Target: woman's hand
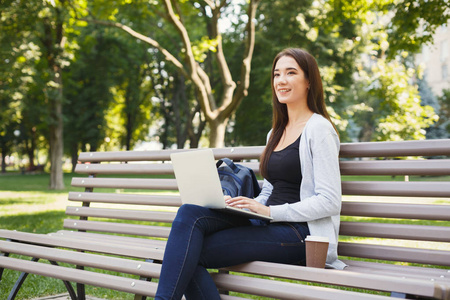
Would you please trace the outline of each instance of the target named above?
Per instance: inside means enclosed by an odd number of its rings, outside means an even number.
[[[232,207],[242,208],[246,208],[253,212],[263,215],[268,216],[270,216],[270,208],[256,201],[256,200],[241,196],[235,197],[236,198],[232,198],[229,196],[224,196],[224,201],[225,199],[226,204]]]

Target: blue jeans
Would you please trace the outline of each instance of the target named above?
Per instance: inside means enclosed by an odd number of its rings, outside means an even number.
[[[184,293],[186,299],[203,299],[207,300],[220,299],[216,286],[206,268],[220,268],[257,260],[261,261],[294,264],[305,264],[305,250],[304,239],[309,233],[306,223],[272,223],[243,217],[194,205],[181,205],[173,224],[165,250],[160,278],[155,300],[181,299]]]

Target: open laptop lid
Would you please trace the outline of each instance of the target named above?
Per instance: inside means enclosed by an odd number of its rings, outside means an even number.
[[[170,155],[181,198],[183,204],[194,204],[210,208],[225,208],[226,205],[224,201],[223,194],[218,174],[212,149],[203,149],[201,150],[193,150],[182,152],[173,153]]]

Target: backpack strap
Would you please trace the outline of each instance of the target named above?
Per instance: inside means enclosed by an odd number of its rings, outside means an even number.
[[[228,158],[223,158],[219,160],[218,161],[216,164],[217,169],[218,168],[224,163],[230,167],[233,171],[234,173],[238,173],[239,172],[239,168],[235,165],[233,161],[232,161]]]

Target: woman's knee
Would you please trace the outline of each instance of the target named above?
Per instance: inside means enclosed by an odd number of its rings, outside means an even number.
[[[207,208],[196,205],[190,204],[183,204],[178,210],[177,214],[174,221],[175,223],[178,222],[182,223],[187,224],[195,223],[198,219],[205,215]]]

